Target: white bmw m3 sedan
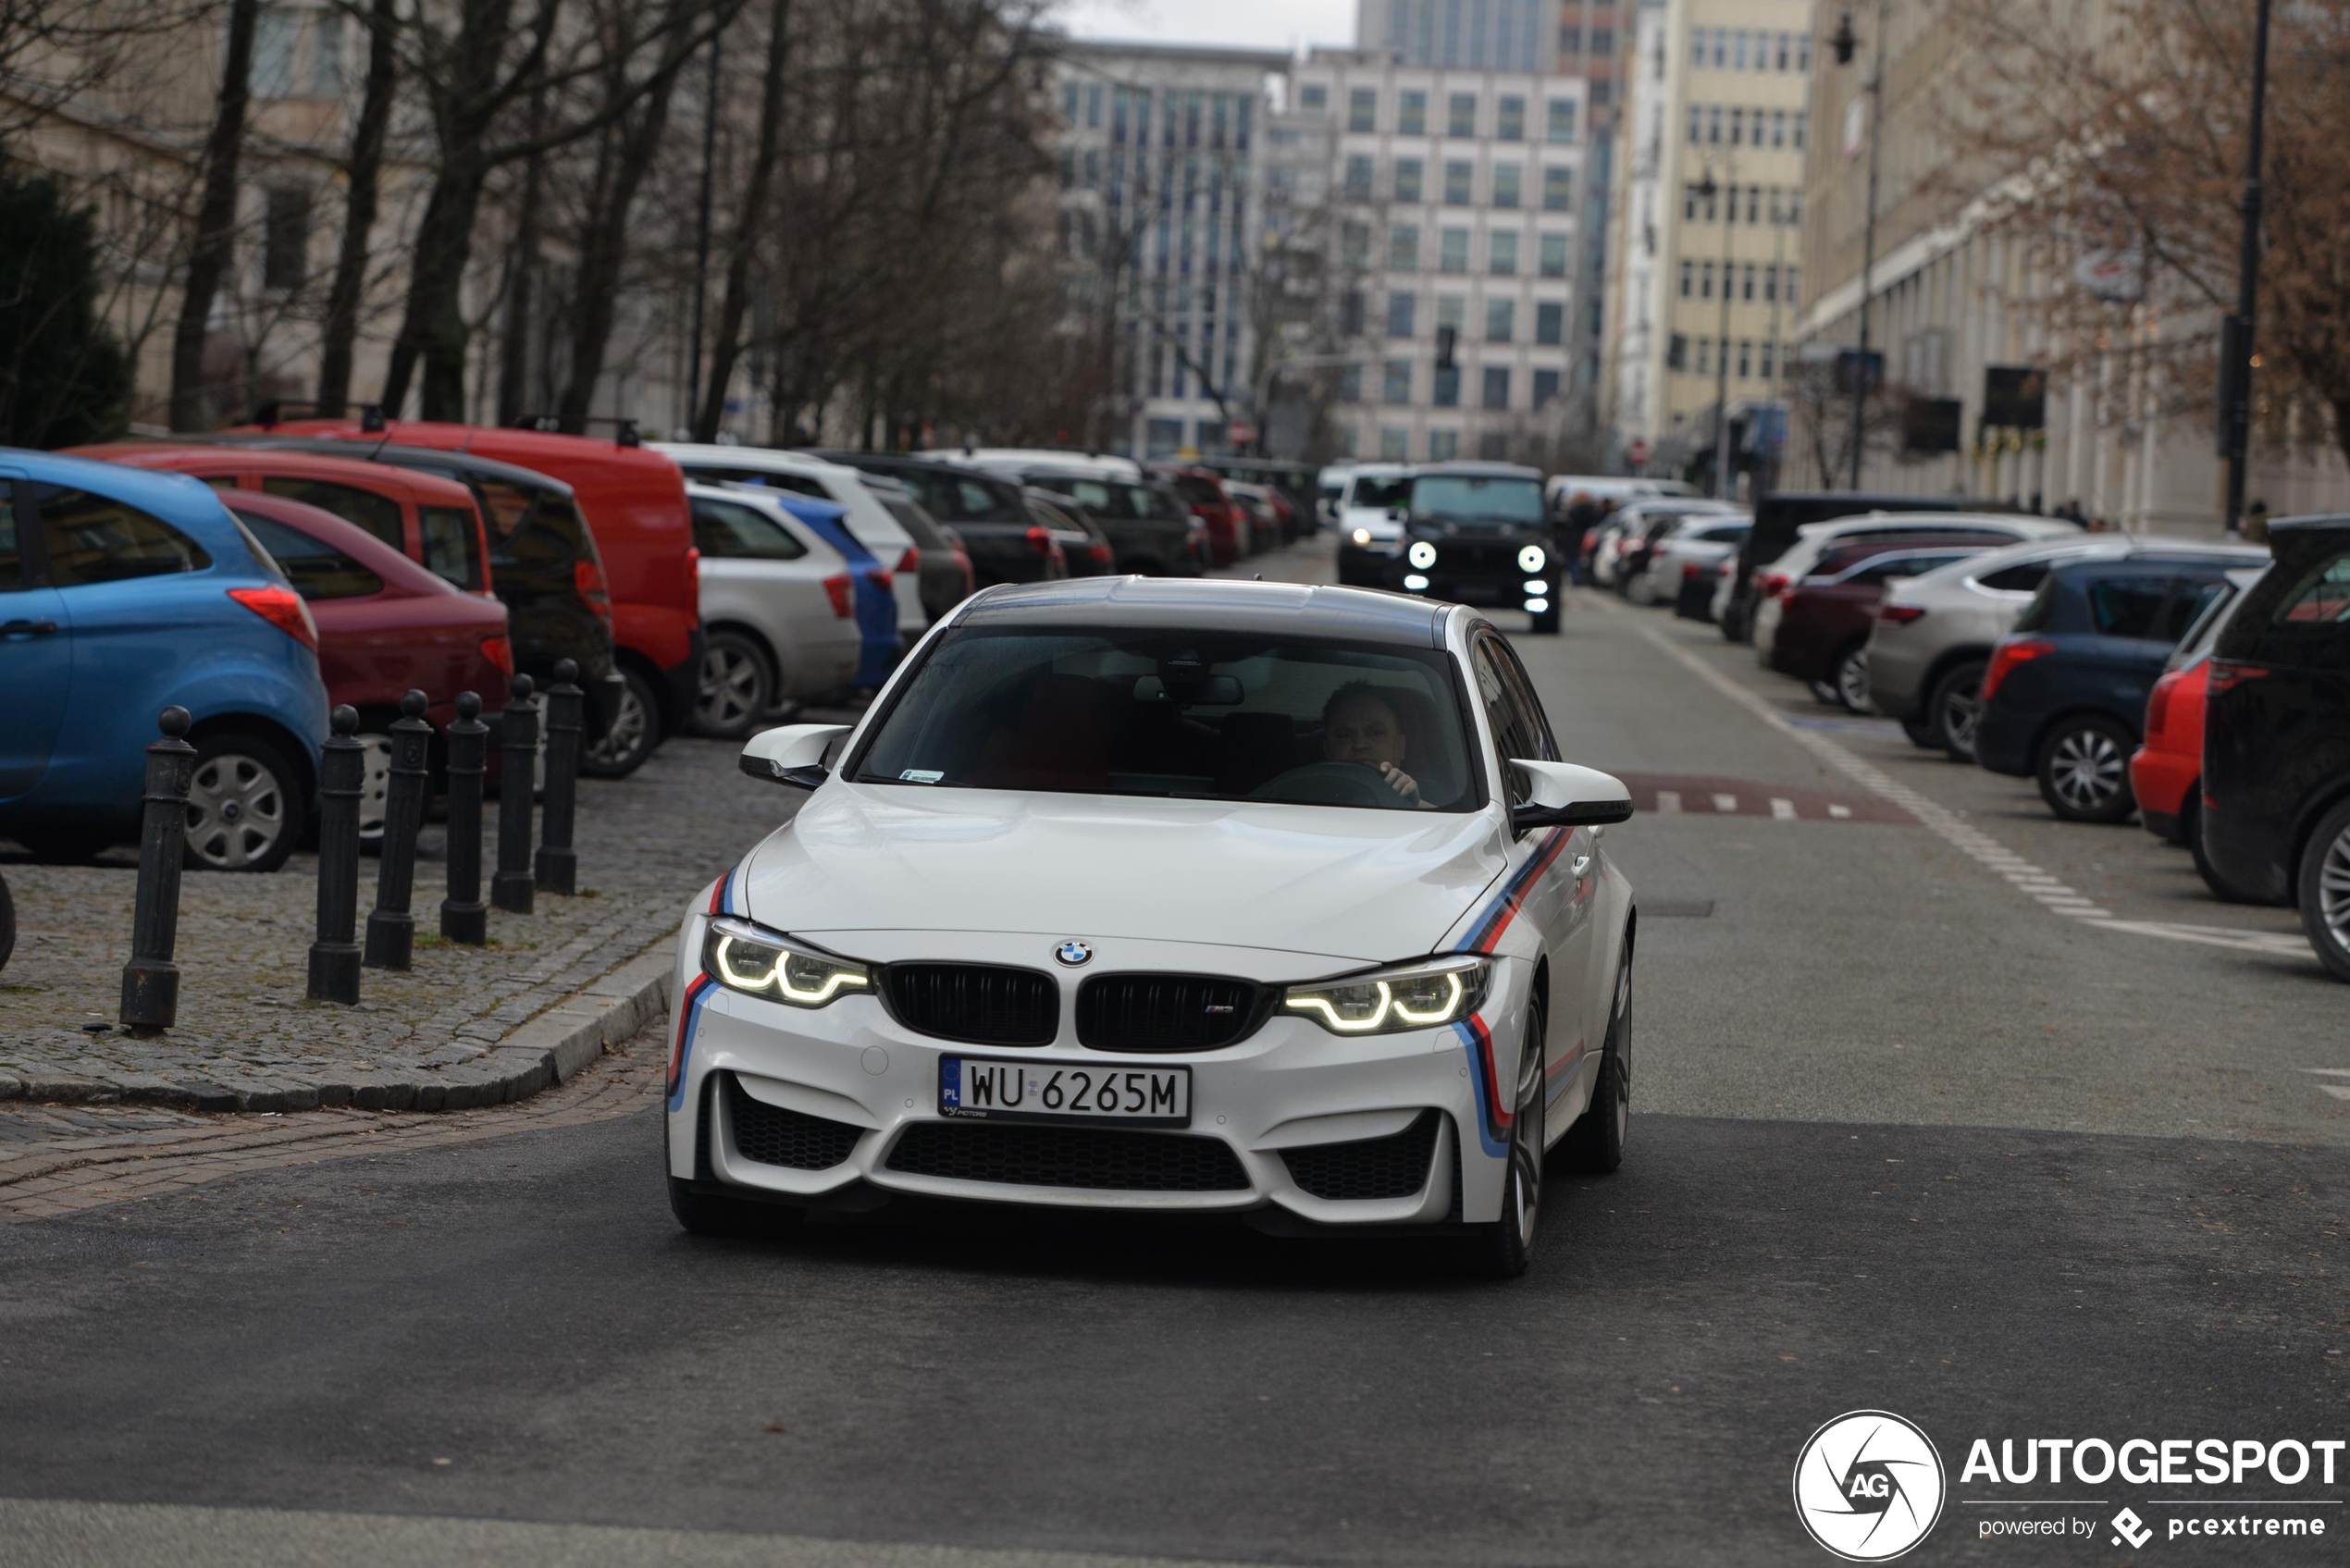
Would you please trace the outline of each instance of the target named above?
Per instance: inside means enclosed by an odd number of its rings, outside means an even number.
[[[1603,1173],[1619,1164],[1628,1127],[1634,896],[1600,841],[1632,808],[1620,780],[1567,761],[1510,644],[1475,611],[1344,587],[1119,577],[996,588],[968,600],[926,636],[857,726],[792,725],[751,737],[742,771],[806,796],[796,814],[695,902],[679,945],[665,1106],[670,1198],[686,1229],[733,1233],[822,1207],[872,1208],[891,1194],[1095,1209],[1231,1212],[1272,1231],[1458,1235],[1484,1270],[1518,1274],[1534,1242],[1545,1166]]]

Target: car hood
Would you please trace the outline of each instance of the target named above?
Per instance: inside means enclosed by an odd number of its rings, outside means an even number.
[[[1505,868],[1504,842],[1493,814],[1393,811],[1297,805],[853,784],[836,779],[815,792],[795,818],[752,851],[742,887],[751,920],[797,933],[908,929],[1031,932],[1053,938],[1128,938],[1267,948],[1370,964],[1429,953]]]

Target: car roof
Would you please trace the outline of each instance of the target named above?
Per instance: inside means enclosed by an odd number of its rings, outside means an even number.
[[[223,444],[273,451],[298,451],[357,461],[371,461],[409,470],[441,469],[476,480],[501,482],[522,488],[551,490],[569,498],[573,488],[566,482],[535,469],[463,451],[408,446],[388,440],[372,445],[331,438],[229,432],[220,438]]]
[[[94,459],[76,452],[47,452],[0,446],[0,467],[19,469],[31,480],[65,486],[93,486],[125,502],[179,520],[193,512],[209,523],[217,516],[200,503],[216,499],[212,490],[192,476]]]
[[[957,625],[1097,627],[1107,623],[1150,629],[1268,633],[1306,638],[1328,638],[1424,648],[1443,646],[1442,622],[1452,606],[1397,595],[1347,587],[1212,578],[1154,578],[1117,574],[993,587],[975,597],[957,617]]]
[[[1523,478],[1540,482],[1542,476],[1540,470],[1528,466],[1500,462],[1460,460],[1422,464],[1411,470],[1413,478],[1435,476],[1491,477]]]
[[[450,594],[474,598],[359,526],[316,506],[288,497],[241,489],[217,492],[231,512],[254,514],[291,527],[356,561],[392,586],[409,594]]]
[[[680,463],[724,463],[742,467],[795,473],[813,472],[851,480],[859,478],[859,471],[846,464],[799,450],[784,450],[736,444],[665,442],[649,442],[647,448]]]
[[[2165,541],[2149,546],[2142,542],[2138,547],[2110,553],[2097,552],[2057,560],[2051,563],[2051,575],[2140,562],[2154,566],[2202,562],[2254,564],[2267,561],[2267,552],[2257,546],[2232,546],[2209,541]]]
[[[473,493],[454,480],[393,466],[372,463],[360,457],[260,448],[231,442],[186,443],[154,441],[118,443],[104,448],[80,449],[85,454],[102,454],[111,463],[198,475],[243,468],[291,477],[328,481],[404,496],[414,504],[459,508],[470,513],[476,509]]]

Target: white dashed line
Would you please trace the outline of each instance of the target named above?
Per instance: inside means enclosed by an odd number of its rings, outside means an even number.
[[[1846,805],[1831,803],[1827,809],[1831,817],[1837,819],[1849,819],[1852,815],[1851,808]]]
[[[1669,790],[1660,790],[1656,793],[1654,810],[1657,814],[1680,814],[1682,808],[1680,792]]]
[[[1738,800],[1735,795],[1717,793],[1712,796],[1713,804],[1718,813],[1735,813],[1738,809]]]
[[[1773,797],[1770,801],[1773,818],[1776,820],[1791,821],[1796,819],[1797,814],[1793,800],[1782,797]]]

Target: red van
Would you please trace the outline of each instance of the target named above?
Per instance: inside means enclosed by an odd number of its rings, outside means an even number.
[[[671,460],[637,444],[631,432],[616,441],[534,430],[426,422],[293,420],[240,430],[464,451],[532,469],[570,485],[598,547],[612,611],[616,659],[627,687],[609,733],[582,759],[583,772],[613,778],[633,771],[665,735],[683,728],[693,713],[699,692],[702,641],[699,612],[698,555],[682,472]]]

